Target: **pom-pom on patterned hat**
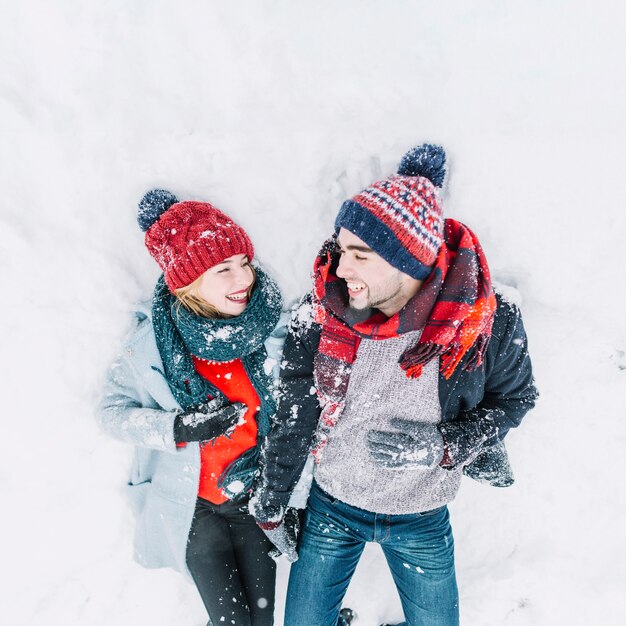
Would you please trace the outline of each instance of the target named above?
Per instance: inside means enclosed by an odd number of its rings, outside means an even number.
[[[446,154],[442,147],[430,144],[423,144],[409,151],[400,162],[397,174],[372,184],[351,199],[344,202],[335,221],[335,229],[346,228],[362,240],[373,250],[394,267],[418,280],[423,280],[429,275],[443,241],[443,211],[438,198],[438,190],[443,184],[446,173]]]

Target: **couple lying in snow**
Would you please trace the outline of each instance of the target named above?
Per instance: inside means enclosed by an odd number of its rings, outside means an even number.
[[[366,542],[379,542],[391,570],[408,624],[453,626],[459,619],[453,540],[447,505],[455,497],[463,474],[499,487],[513,483],[503,438],[535,404],[536,394],[520,311],[493,290],[488,264],[476,235],[459,221],[444,219],[438,192],[446,174],[444,150],[426,143],[405,154],[396,175],[378,181],[343,203],[336,219],[334,234],[324,243],[314,265],[312,289],[294,309],[289,322],[276,282],[254,261],[254,249],[248,234],[229,217],[205,201],[178,201],[169,191],[153,190],[141,199],[138,218],[148,250],[162,270],[152,301],[138,308],[136,325],[109,373],[98,415],[103,429],[136,448],[128,489],[136,513],[135,558],[146,567],[172,567],[192,577],[213,625],[262,626],[274,624],[275,557],[282,553],[291,563],[284,626],[333,626],[352,622],[355,614],[340,605]]]

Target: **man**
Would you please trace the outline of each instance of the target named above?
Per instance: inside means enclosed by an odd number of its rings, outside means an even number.
[[[284,626],[335,626],[342,599],[367,541],[380,543],[400,596],[407,625],[458,625],[459,615],[452,534],[446,505],[455,498],[463,472],[501,487],[512,482],[502,438],[518,424],[537,399],[524,330],[518,309],[494,293],[482,247],[470,229],[455,220],[443,219],[437,192],[445,177],[445,153],[441,147],[425,144],[405,154],[397,175],[375,183],[343,204],[335,222],[336,235],[326,242],[315,264],[314,288],[295,312],[283,354],[281,401],[277,420],[265,444],[263,472],[251,507],[258,523],[286,556],[292,561]],[[314,478],[296,555],[295,516],[287,504],[311,451],[315,459]]]

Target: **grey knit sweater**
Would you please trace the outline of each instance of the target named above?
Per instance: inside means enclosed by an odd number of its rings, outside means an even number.
[[[322,489],[334,497],[355,507],[382,514],[406,514],[422,512],[439,507],[453,500],[458,490],[462,474],[461,470],[445,470],[437,466],[420,469],[390,469],[378,466],[370,457],[366,443],[367,430],[394,430],[389,423],[391,418],[398,417],[421,422],[437,423],[441,421],[441,411],[438,392],[438,359],[434,359],[425,366],[422,375],[417,379],[408,379],[398,363],[401,354],[418,341],[421,331],[415,331],[397,337],[383,340],[362,339],[350,377],[344,410],[335,426],[330,432],[328,441],[315,472],[315,479]]]

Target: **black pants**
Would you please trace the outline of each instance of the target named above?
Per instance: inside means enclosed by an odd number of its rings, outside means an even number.
[[[272,545],[256,524],[253,517],[248,513],[247,503],[227,502],[219,506],[198,497],[188,541],[186,557],[188,567],[203,601],[213,625],[244,626],[272,626],[274,609],[276,564],[267,554]]]

